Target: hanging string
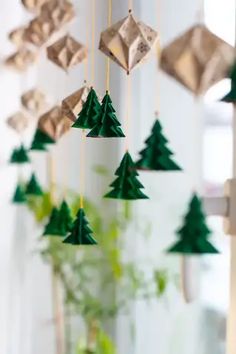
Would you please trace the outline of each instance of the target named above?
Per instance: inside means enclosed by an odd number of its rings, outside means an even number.
[[[158,68],[156,79],[156,100],[155,104],[156,108],[155,114],[156,116],[156,120],[159,116],[160,110],[160,69]],[[156,54],[158,61],[158,65],[159,63],[161,53],[161,49],[160,34],[156,44]],[[160,0],[157,0],[157,28],[159,27],[160,29]]]
[[[133,9],[133,0],[129,0],[129,13],[131,13]]]
[[[79,177],[80,183],[80,208],[83,208],[84,206],[84,200],[85,182],[85,151],[86,133],[84,129],[82,132],[80,151],[80,162],[81,160],[80,167],[80,179]]]
[[[55,183],[56,179],[55,162],[54,157],[52,152],[51,152],[49,153],[48,154],[47,160],[48,164],[48,176],[49,190],[53,204],[54,203],[56,202]]]
[[[130,140],[130,125],[131,107],[131,98],[132,100],[131,93],[131,78],[129,73],[127,73],[127,77],[126,84],[127,82],[126,95],[126,110],[125,129],[125,150],[127,151],[129,150]]]
[[[196,22],[199,23],[204,23],[205,17],[205,1],[203,0],[199,0],[199,5],[196,16]]]
[[[95,17],[96,11],[96,0],[92,0],[92,5],[91,3],[92,9],[92,15],[91,32],[91,85],[94,86],[95,76],[95,27],[96,15]]]
[[[109,93],[110,89],[110,59],[108,56],[106,59],[106,89]],[[112,18],[112,0],[108,0],[108,20],[107,22],[109,28],[111,26]]]

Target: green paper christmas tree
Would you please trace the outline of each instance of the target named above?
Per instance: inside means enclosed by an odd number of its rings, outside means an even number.
[[[231,89],[221,100],[221,101],[229,103],[236,103],[236,62],[231,69],[229,75],[230,80],[231,78]]]
[[[87,129],[91,129],[94,127],[98,120],[101,109],[101,105],[100,104],[96,93],[94,89],[91,86],[91,89],[89,93],[81,111],[78,115],[76,122],[71,126],[75,128]]]
[[[61,229],[61,230],[65,230],[64,236],[65,235],[70,231],[71,231],[73,223],[73,219],[71,213],[71,211],[66,201],[64,200],[63,200],[60,207],[59,212],[59,221]]]
[[[11,163],[21,164],[30,162],[30,160],[27,151],[22,144],[19,149],[14,149],[11,156],[10,160],[10,164]]]
[[[77,214],[76,220],[74,221],[72,229],[70,234],[69,235],[63,242],[64,243],[75,245],[93,245],[97,244],[96,240],[94,239],[92,235],[93,233],[89,226],[89,223],[85,215],[83,208],[80,208]]]
[[[38,129],[37,129],[34,136],[31,147],[31,150],[36,150],[43,151],[47,150],[45,146],[45,145],[50,144],[54,144],[55,142],[52,138],[45,133]]]
[[[110,185],[110,187],[113,187],[112,191],[108,193],[103,197],[109,198],[129,200],[144,199],[149,199],[140,189],[144,188],[137,178],[139,175],[135,168],[135,165],[129,153],[126,152],[122,160],[118,169],[116,170],[115,175],[118,176]]]
[[[184,223],[182,227],[176,232],[180,240],[175,243],[172,247],[167,250],[171,253],[190,254],[214,254],[219,253],[217,249],[208,241],[209,236],[211,233],[207,225],[204,213],[202,209],[202,202],[195,193],[191,200],[188,211],[184,219]]]
[[[65,236],[66,232],[66,230],[62,227],[61,226],[60,219],[60,215],[59,211],[55,206],[52,210],[48,223],[45,227],[43,234],[45,236]]]
[[[21,204],[26,202],[26,198],[24,186],[20,183],[18,183],[15,190],[12,200],[12,202],[17,204]]]
[[[43,191],[34,173],[33,173],[30,180],[27,185],[26,188],[26,195],[29,196],[41,196],[43,195]]]
[[[146,148],[139,153],[141,157],[136,163],[136,168],[146,170],[165,171],[178,171],[182,169],[171,159],[173,152],[168,149],[167,145],[168,141],[165,137],[162,132],[162,127],[159,121],[160,120],[156,120],[154,124],[152,129],[151,134],[145,142]]]
[[[117,118],[116,117],[114,108],[113,108],[111,99],[108,93],[107,91],[102,101],[102,104],[100,112],[97,121],[95,125],[92,129],[87,136],[88,137],[97,137],[114,138],[125,137],[125,136],[120,127],[121,125]]]

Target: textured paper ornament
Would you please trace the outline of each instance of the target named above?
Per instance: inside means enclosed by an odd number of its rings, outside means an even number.
[[[45,96],[40,90],[36,89],[31,89],[23,94],[21,97],[21,102],[23,107],[30,112],[35,115],[39,114],[41,112],[45,109],[46,105],[46,100]]]
[[[22,112],[18,112],[8,118],[7,121],[8,126],[10,127],[18,133],[20,134],[24,132],[28,127],[30,122],[30,118]]]
[[[179,82],[196,95],[204,94],[210,87],[227,76],[228,70],[234,59],[234,48],[211,32],[202,24],[198,24],[191,28],[162,50],[160,62],[160,67],[168,74],[173,77]]]
[[[49,144],[54,144],[55,142],[52,138],[45,133],[40,130],[41,129],[36,129],[36,130],[31,146],[30,150],[43,151],[47,151],[46,145]]]
[[[88,137],[95,137],[114,138],[125,137],[125,136],[120,126],[122,126],[121,125],[117,118],[115,114],[115,110],[112,105],[112,101],[107,91],[102,101],[102,105],[99,114],[96,118],[97,121],[95,125],[92,129],[87,136]]]
[[[46,43],[47,43],[50,38],[55,31],[56,29],[52,22],[51,21],[47,21],[41,17],[37,17],[31,21],[30,22],[25,32],[25,40],[30,43],[38,47],[40,47]]]
[[[157,32],[145,24],[139,21],[136,21],[130,12],[129,15],[120,21],[110,27],[101,33],[99,48],[100,50],[124,69],[129,72],[138,65],[144,61],[148,57],[152,50],[155,46],[158,38]]]
[[[74,245],[93,245],[97,244],[96,240],[92,237],[93,232],[90,227],[83,208],[80,208],[77,214],[76,220],[74,221],[72,229],[70,235],[62,242],[64,243],[68,243]]]
[[[78,117],[74,124],[71,126],[75,128],[86,129],[91,129],[95,126],[98,121],[100,114],[101,110],[101,106],[98,99],[97,95],[94,89],[92,88],[91,88],[87,97],[87,99],[83,106],[82,110],[79,112]]]
[[[64,230],[64,235],[66,236],[68,232],[70,232],[72,228],[73,224],[73,219],[70,208],[65,200],[63,200],[60,207],[59,212],[59,221],[61,229],[62,230]]]
[[[87,86],[83,87],[64,99],[62,102],[62,113],[72,121],[75,122],[79,113],[80,113],[83,106],[87,98],[88,94],[90,90]]]
[[[107,193],[104,197],[106,198],[110,198],[128,200],[145,199],[149,198],[141,191],[144,187],[137,178],[139,175],[135,169],[135,165],[129,153],[130,152],[126,152],[122,160],[118,169],[116,170],[115,175],[118,176],[109,186],[113,188],[111,192]]]
[[[60,220],[59,211],[56,207],[54,207],[49,218],[49,220],[46,226],[45,227],[43,234],[45,236],[61,236],[59,237],[65,236],[65,230],[61,228]]]
[[[41,196],[43,195],[43,191],[34,173],[33,173],[27,185],[26,186],[26,190],[25,192],[27,196]]]
[[[231,88],[229,92],[221,99],[221,101],[229,103],[236,103],[236,63],[234,63],[234,65],[230,68],[229,75],[228,75],[231,80]]]
[[[10,160],[10,163],[21,164],[27,163],[31,161],[30,160],[27,152],[23,145],[21,145],[20,148],[17,148],[13,150]]]
[[[202,203],[200,198],[195,194],[194,194],[189,205],[189,209],[184,219],[183,225],[177,232],[179,240],[173,246],[168,249],[168,252],[172,253],[189,254],[212,254],[219,253],[217,249],[208,241],[209,236],[211,233],[207,225],[204,213],[202,209]]]
[[[17,71],[22,72],[26,71],[30,66],[34,64],[37,58],[37,54],[34,52],[24,47],[20,47],[19,50],[10,56],[5,60],[5,65]]]
[[[66,35],[53,44],[47,48],[47,53],[48,59],[52,61],[52,62],[66,71],[72,67],[82,62],[87,56],[87,51],[86,47],[81,44],[74,39],[74,38],[69,35]]]
[[[50,0],[21,0],[22,3],[25,8],[29,11],[34,12],[38,12],[42,6],[42,5],[48,1]]]
[[[9,40],[18,47],[20,47],[24,45],[25,41],[25,35],[26,27],[18,27],[9,33],[8,36]]]
[[[174,162],[172,158],[173,152],[166,146],[168,141],[162,132],[162,127],[159,121],[160,120],[156,120],[154,124],[150,135],[146,141],[145,139],[146,148],[142,150],[139,154],[140,154],[140,159],[136,163],[136,167],[139,169],[145,170],[168,171],[177,171],[182,169]]]
[[[73,6],[71,2],[67,1],[49,0],[51,1],[46,2],[41,8],[40,17],[47,21],[51,22],[56,29],[58,30],[64,25],[71,21],[76,16],[75,11]]]
[[[60,106],[55,106],[50,110],[42,115],[39,119],[38,126],[39,130],[40,130],[45,133],[52,139],[56,141],[62,136],[70,129],[71,125],[71,121],[66,117],[62,114],[62,111]]]
[[[20,183],[18,183],[15,190],[12,200],[13,203],[17,204],[21,204],[25,203],[27,199],[26,198],[24,186]]]

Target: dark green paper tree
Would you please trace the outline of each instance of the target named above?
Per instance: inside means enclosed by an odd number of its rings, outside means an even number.
[[[48,224],[45,227],[43,234],[45,236],[65,236],[66,232],[66,231],[62,226],[60,220],[60,215],[59,210],[55,207],[54,207],[49,218]]]
[[[19,149],[14,149],[11,156],[10,161],[10,163],[22,164],[30,162],[30,160],[27,151],[22,144]]]
[[[231,80],[231,89],[221,100],[221,101],[229,103],[236,103],[236,64],[235,62],[229,73],[229,77]]]
[[[15,190],[12,200],[13,203],[17,204],[21,204],[26,202],[26,198],[24,186],[20,183],[18,183]]]
[[[139,175],[135,168],[135,165],[129,153],[130,152],[126,152],[122,160],[118,169],[116,170],[115,175],[118,176],[110,185],[110,187],[113,187],[112,191],[108,193],[103,197],[109,198],[129,200],[144,199],[149,199],[140,189],[144,188],[137,178]]]
[[[96,240],[94,239],[92,235],[93,233],[90,227],[89,228],[89,223],[85,215],[84,209],[80,208],[77,214],[76,220],[74,221],[72,229],[70,234],[69,235],[63,242],[64,243],[75,245],[93,245],[97,244]]]
[[[98,120],[101,109],[101,106],[98,99],[97,95],[94,89],[91,87],[90,91],[81,111],[78,115],[77,119],[73,125],[71,126],[75,128],[87,129],[91,129],[94,127]]]
[[[125,136],[120,126],[122,126],[121,125],[117,118],[115,114],[115,111],[112,105],[112,101],[107,91],[102,101],[102,104],[101,108],[96,124],[88,134],[87,137],[101,137],[114,138],[125,137]]]
[[[38,129],[37,129],[34,136],[31,147],[30,149],[33,150],[45,151],[47,150],[45,145],[50,144],[54,144],[55,142],[52,138],[45,133]]]
[[[64,235],[65,237],[69,231],[71,231],[73,224],[73,219],[70,208],[65,200],[63,200],[60,207],[59,212],[59,222],[61,230],[65,230]]]
[[[211,232],[207,225],[204,213],[202,209],[202,203],[200,198],[195,194],[194,194],[189,205],[189,209],[184,219],[184,223],[182,227],[178,231],[177,229],[177,234],[180,240],[176,242],[173,246],[168,249],[168,252],[172,253],[189,254],[214,254],[219,253],[217,249],[208,241]]]
[[[165,137],[162,132],[162,127],[159,121],[160,120],[156,120],[154,124],[152,129],[151,134],[145,142],[146,148],[142,150],[139,154],[140,154],[140,159],[136,163],[137,169],[147,170],[164,171],[177,171],[182,169],[172,160],[171,156],[174,155],[172,151],[168,149],[167,145],[168,141]]]
[[[34,173],[33,173],[30,180],[29,181],[26,187],[26,195],[29,196],[41,196],[43,195],[43,191]]]

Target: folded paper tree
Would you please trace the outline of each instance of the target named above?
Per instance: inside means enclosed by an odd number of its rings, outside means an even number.
[[[60,206],[59,211],[59,221],[61,230],[65,231],[64,232],[64,236],[65,236],[71,231],[73,224],[73,219],[70,208],[65,200],[63,200]]]
[[[27,163],[31,161],[30,160],[27,151],[24,147],[25,146],[21,145],[20,148],[17,148],[13,150],[10,160],[10,163],[21,164]]]
[[[229,92],[221,99],[221,101],[229,103],[236,103],[236,61],[232,67],[231,67],[229,71],[229,75],[228,75],[231,81],[231,88]]]
[[[8,35],[9,40],[15,45],[18,47],[20,47],[24,45],[25,41],[25,35],[26,27],[19,27],[11,31]]]
[[[29,116],[24,113],[20,111],[16,113],[8,118],[7,121],[8,126],[10,127],[18,133],[20,134],[24,132],[28,127],[30,122],[30,120]]]
[[[44,132],[39,129],[36,129],[36,130],[31,146],[30,150],[47,151],[46,145],[49,144],[54,144],[55,142],[51,137]]]
[[[62,105],[62,113],[72,121],[75,122],[79,113],[80,113],[87,98],[89,92],[89,88],[87,86],[83,86],[83,87],[76,91],[72,94],[64,99],[63,98]]]
[[[51,22],[52,24],[55,28],[57,30],[61,29],[64,25],[71,21],[75,16],[75,10],[72,3],[70,1],[64,0],[60,1],[56,0],[49,0],[51,1],[46,1],[43,5],[40,10],[40,18],[41,18],[45,21]]]
[[[39,89],[35,88],[33,89],[31,89],[22,94],[21,99],[22,106],[28,111],[33,114],[37,115],[43,111],[45,109],[46,105],[46,99],[44,93],[42,93]]]
[[[34,173],[33,173],[27,185],[26,184],[26,188],[25,192],[27,196],[41,196],[43,195],[43,191]]]
[[[13,203],[17,204],[21,204],[25,203],[27,199],[26,198],[24,186],[20,183],[18,183],[15,190],[12,200]]]
[[[60,215],[59,210],[55,207],[54,207],[51,212],[48,223],[46,225],[43,234],[45,236],[58,236],[62,237],[65,236],[65,229],[61,227],[60,219]]]
[[[37,54],[34,52],[24,47],[22,47],[18,49],[18,51],[11,55],[7,58],[5,60],[5,65],[17,71],[23,72],[27,70],[30,66],[34,64],[37,58]]]
[[[40,47],[46,43],[47,43],[50,38],[52,35],[56,30],[55,26],[53,25],[52,21],[48,21],[41,17],[36,17],[36,18],[29,22],[29,24],[26,29],[25,32],[25,38],[26,42],[28,42],[36,46],[36,47]]]
[[[204,94],[210,87],[227,76],[228,70],[234,59],[234,48],[211,32],[202,24],[197,24],[184,33],[163,49],[160,61],[160,67],[168,74],[173,77],[179,82],[196,95]]]
[[[152,50],[155,46],[157,42],[158,36],[156,31],[150,27],[143,23],[134,19],[133,15],[130,12],[129,15],[115,24],[110,27],[101,33],[99,49],[110,58],[128,72],[144,61],[148,57]]]
[[[104,197],[106,198],[110,198],[127,200],[148,199],[148,197],[140,190],[145,187],[139,182],[138,178],[139,175],[135,168],[135,165],[129,153],[130,152],[126,152],[118,168],[115,173],[116,176],[119,176],[109,186],[113,188],[111,192],[107,193]]]

